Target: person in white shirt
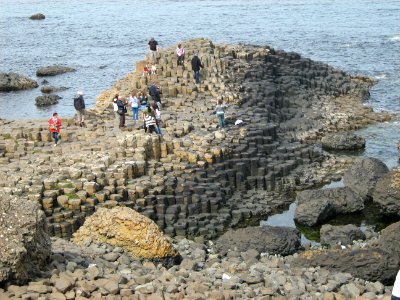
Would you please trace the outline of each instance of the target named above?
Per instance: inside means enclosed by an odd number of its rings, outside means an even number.
[[[136,94],[136,90],[133,90],[131,94],[129,102],[132,108],[132,118],[134,121],[138,120],[139,101],[137,98]]]

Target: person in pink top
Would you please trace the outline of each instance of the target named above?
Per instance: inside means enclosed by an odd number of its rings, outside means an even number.
[[[177,59],[177,64],[178,66],[181,65],[183,66],[184,65],[184,61],[185,51],[181,44],[179,43],[176,49]]]
[[[61,125],[61,120],[58,116],[57,112],[53,112],[53,117],[49,119],[48,124],[49,122],[49,129],[55,142],[54,146],[58,146],[57,145],[59,141],[59,136]]]

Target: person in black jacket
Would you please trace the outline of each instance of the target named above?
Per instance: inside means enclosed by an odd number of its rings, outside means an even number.
[[[191,61],[192,69],[194,73],[194,78],[196,82],[196,83],[200,83],[200,72],[199,74],[200,68],[204,68],[197,54],[195,54],[192,59]]]
[[[117,112],[119,115],[120,119],[119,128],[125,127],[125,115],[127,112],[126,104],[127,104],[125,100],[124,100],[122,96],[119,96],[117,101],[116,102],[117,108],[118,108]]]
[[[84,126],[85,105],[85,103],[83,97],[83,92],[78,90],[77,95],[74,99],[74,106],[76,110],[77,114],[77,124],[78,122],[80,127]]]

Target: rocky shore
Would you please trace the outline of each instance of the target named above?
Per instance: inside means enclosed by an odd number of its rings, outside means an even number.
[[[45,221],[46,227],[39,226],[18,238],[22,250],[40,234],[53,235],[50,252],[24,251],[25,260],[32,257],[49,262],[39,272],[35,269],[21,273],[12,262],[21,260],[19,254],[13,252],[12,261],[3,259],[6,252],[0,252],[0,271],[4,297],[30,299],[342,299],[372,299],[390,294],[390,288],[375,280],[357,279],[357,274],[350,274],[334,267],[307,266],[298,251],[304,251],[301,246],[284,253],[274,253],[254,245],[245,251],[235,246],[222,251],[215,240],[229,229],[254,223],[294,201],[294,193],[339,179],[353,161],[352,157],[329,155],[316,146],[327,133],[354,130],[375,122],[387,121],[391,116],[376,113],[362,104],[372,83],[368,78],[354,77],[322,63],[303,58],[298,54],[253,45],[214,45],[210,40],[196,39],[184,43],[187,55],[184,67],[177,66],[173,47],[158,52],[157,74],[143,76],[142,71],[145,61],[136,63],[136,71],[128,75],[99,96],[84,128],[77,126],[72,118],[63,118],[62,139],[59,147],[52,147],[46,120],[18,121],[0,119],[0,186],[6,208],[10,198],[23,203],[34,203],[44,212],[43,220],[30,220],[29,225]],[[100,211],[119,207],[134,210],[153,221],[163,231],[182,258],[182,262],[172,267],[159,261],[135,257],[120,245],[90,240],[78,246],[68,241],[89,216]],[[128,120],[126,129],[116,129],[110,101],[115,93],[128,97],[132,89],[142,90],[153,82],[160,84],[162,91],[163,136],[145,134],[139,123]],[[196,50],[205,67],[201,72],[202,84],[194,85],[189,59]],[[226,129],[219,130],[213,110],[219,98],[228,105],[226,115]],[[6,230],[15,225],[9,209],[0,222],[1,233],[12,239],[19,235]],[[349,246],[354,250],[379,243],[376,234],[369,241]],[[298,233],[286,233],[280,237],[296,237]],[[237,119],[244,121],[240,126],[234,125]],[[1,268],[9,261],[7,273]]]

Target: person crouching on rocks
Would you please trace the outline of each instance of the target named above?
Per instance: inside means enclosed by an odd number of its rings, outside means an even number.
[[[154,116],[150,107],[148,107],[146,113],[145,111],[144,120],[145,130],[147,133],[151,133],[156,132],[157,134],[156,121],[156,120]]]
[[[85,105],[85,103],[83,97],[83,93],[82,91],[78,91],[77,93],[77,97],[74,98],[74,106],[76,110],[77,116],[77,124],[78,122],[80,127],[84,126]]]
[[[53,117],[49,119],[48,124],[49,122],[49,129],[55,142],[54,146],[58,146],[57,145],[59,141],[59,136],[61,125],[61,120],[58,116],[58,114],[59,113],[55,112],[53,113]]]
[[[118,108],[117,113],[118,113],[120,122],[119,123],[119,128],[121,128],[125,127],[125,115],[127,111],[126,104],[127,104],[124,100],[122,96],[119,96],[117,102],[116,100],[116,104]]]
[[[224,128],[225,123],[224,120],[224,114],[226,106],[223,102],[222,99],[219,99],[215,111],[216,114],[218,119],[219,125],[220,128]]]

